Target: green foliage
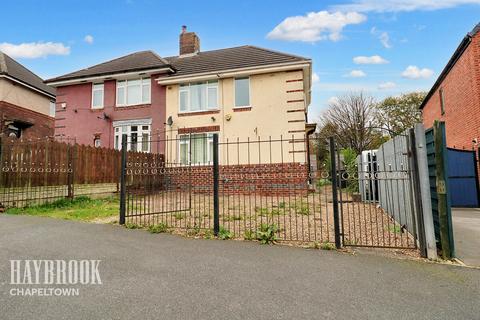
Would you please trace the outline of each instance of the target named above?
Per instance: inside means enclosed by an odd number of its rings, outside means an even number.
[[[246,230],[244,234],[244,239],[248,241],[252,241],[252,240],[256,239],[256,233],[254,231],[250,230]]]
[[[286,207],[286,203],[282,201],[283,202],[279,202],[278,207],[279,208],[283,209],[284,208]]]
[[[305,215],[309,215],[310,213],[310,209],[308,203],[302,202],[304,201],[300,201],[296,203],[295,202],[294,209],[296,214]]]
[[[219,239],[224,240],[232,239],[233,237],[233,233],[227,229],[223,227],[220,227],[219,231],[218,236]]]
[[[265,208],[257,208],[255,209],[256,213],[260,216],[264,216],[265,217],[279,215],[283,214],[285,213],[281,210],[272,208],[273,209]],[[285,203],[283,203],[284,208],[285,207]]]
[[[387,227],[384,228],[391,232],[397,234],[402,233],[402,229],[401,226],[395,225],[391,225]]]
[[[40,216],[58,218],[70,220],[77,220],[88,221],[96,219],[106,218],[118,215],[119,203],[117,197],[110,197],[98,199],[93,199],[86,196],[79,196],[72,199],[64,198],[51,202],[38,205],[32,205],[22,208],[10,208],[6,210],[6,214],[22,214]]]
[[[256,233],[257,239],[258,240],[263,244],[270,244],[275,242],[276,240],[276,232],[278,231],[278,227],[274,224],[261,224],[259,229]]]
[[[160,223],[155,225],[151,225],[148,227],[148,231],[151,233],[164,233],[168,231],[168,227],[167,224],[163,223]]]
[[[388,97],[376,105],[377,111],[376,115],[377,121],[380,126],[389,130],[392,137],[403,132],[408,129],[413,127],[415,123],[422,122],[419,107],[427,94],[424,92],[411,92],[413,93],[404,94],[398,97]]]
[[[180,220],[184,219],[185,215],[183,213],[179,212],[175,212],[174,215],[174,216],[176,220]]]
[[[140,229],[143,228],[139,225],[134,223],[128,222],[126,222],[124,226],[128,229]]]
[[[352,193],[356,193],[359,192],[358,175],[357,154],[352,148],[348,148],[341,151],[346,172],[349,178],[347,180],[347,190]]]
[[[206,230],[204,233],[204,238],[207,239],[212,239],[214,238],[214,234],[212,230]]]
[[[335,245],[326,241],[321,243],[317,241],[316,241],[312,244],[311,248],[315,249],[330,250],[334,250],[336,249]]]
[[[228,222],[235,221],[240,221],[244,218],[240,215],[229,215],[224,217],[224,221],[230,221]]]

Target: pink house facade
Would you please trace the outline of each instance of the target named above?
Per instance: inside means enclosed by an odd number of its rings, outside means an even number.
[[[146,89],[150,87],[150,98],[146,97],[143,101],[120,105],[117,96],[117,92],[123,93],[117,86],[126,80],[106,80],[102,83],[103,87],[103,104],[92,107],[95,92],[94,87],[99,85],[92,82],[62,86],[57,88],[59,98],[57,102],[55,133],[56,137],[74,137],[77,143],[119,149],[122,133],[135,136],[137,144],[134,148],[138,151],[153,152],[160,152],[164,145],[159,143],[164,139],[165,125],[165,86],[159,85],[153,80],[158,74],[141,78],[143,82],[141,86]],[[160,142],[151,144],[151,139]],[[102,95],[100,88],[98,94]],[[148,85],[144,83],[148,80]]]

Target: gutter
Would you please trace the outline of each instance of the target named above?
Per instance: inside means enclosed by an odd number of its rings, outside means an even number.
[[[467,34],[459,45],[447,64],[438,78],[426,96],[419,108],[421,111],[425,106],[429,100],[440,86],[443,81],[470,44],[472,40],[472,36],[476,34],[472,32]]]
[[[42,90],[28,84],[15,78],[8,75],[2,74],[0,74],[0,78],[4,78],[16,83],[17,83],[32,90],[44,95],[50,98],[55,99],[56,99],[56,95],[54,95]]]

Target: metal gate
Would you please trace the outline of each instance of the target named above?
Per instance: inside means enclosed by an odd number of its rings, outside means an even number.
[[[337,181],[334,197],[338,199],[338,206],[341,218],[341,233],[344,246],[358,246],[396,248],[417,248],[416,200],[414,193],[413,167],[411,164],[413,155],[408,134],[399,135],[383,144],[379,149],[368,153],[368,157],[359,156],[354,159],[343,151],[336,149],[335,166]]]
[[[478,177],[475,153],[474,151],[453,149],[448,147],[447,152],[448,161],[447,162],[447,172],[450,186],[451,198],[451,207],[479,207],[479,198]]]

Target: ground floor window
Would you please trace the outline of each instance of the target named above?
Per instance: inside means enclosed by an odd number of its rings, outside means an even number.
[[[180,163],[185,165],[190,164],[197,165],[212,164],[213,158],[213,133],[197,133],[193,134],[189,134],[181,135],[179,141],[179,155]]]
[[[127,151],[147,152],[151,151],[150,145],[151,147],[151,126],[150,122],[144,121],[143,123],[140,121],[132,121],[131,123],[124,121],[119,121],[116,123],[114,123],[114,145],[115,149],[119,150],[121,149],[122,137],[123,135],[127,135]]]

